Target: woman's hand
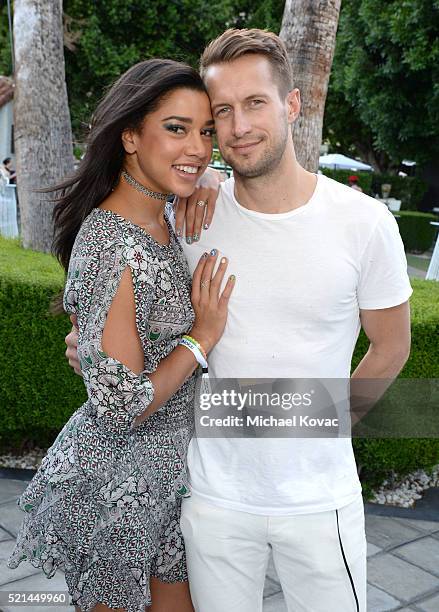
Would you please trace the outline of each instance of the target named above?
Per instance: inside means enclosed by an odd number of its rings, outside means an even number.
[[[222,174],[216,170],[208,167],[199,180],[196,188],[193,194],[188,198],[177,198],[177,202],[175,212],[175,221],[176,233],[178,237],[183,236],[183,228],[185,238],[188,244],[198,241],[200,237],[202,229],[208,229],[212,220],[214,214],[216,201],[220,184],[222,180]]]
[[[209,254],[204,252],[194,272],[191,298],[196,317],[193,328],[190,333],[201,345],[208,354],[221,337],[225,327],[228,311],[228,302],[234,286],[235,276],[229,276],[224,289],[220,294],[222,282],[228,265],[227,258],[222,257],[215,274],[214,270],[218,255],[217,249],[213,249]]]

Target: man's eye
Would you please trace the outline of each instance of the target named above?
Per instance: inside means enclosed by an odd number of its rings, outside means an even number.
[[[174,125],[166,125],[165,127],[167,130],[172,132],[176,134],[184,134],[185,132],[185,128],[184,126]]]
[[[224,107],[219,109],[218,109],[216,113],[216,116],[221,116],[227,114],[230,110],[230,108],[228,107]]]
[[[254,107],[255,106],[259,106],[264,103],[263,100],[257,99],[255,99],[251,101],[251,105]]]

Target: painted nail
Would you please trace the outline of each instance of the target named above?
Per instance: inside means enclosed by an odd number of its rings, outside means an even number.
[[[204,223],[204,228],[206,231],[209,227],[209,224],[207,223],[205,225]]]
[[[227,259],[223,257],[221,260],[221,264],[225,264],[227,260],[225,260]]]
[[[191,236],[187,236],[186,239],[187,244],[190,244],[188,245],[192,244],[192,238]]]
[[[178,237],[180,238],[182,234],[182,231],[179,227],[176,231],[177,238]]]
[[[193,241],[195,242],[199,240],[199,234],[194,234],[193,237]]]
[[[233,282],[236,280],[236,276],[234,275],[232,275],[228,278]]]
[[[204,259],[208,257],[208,253],[206,252],[204,252],[202,256],[203,260]]]
[[[215,256],[217,254],[217,250],[216,249],[212,249],[210,253],[211,256]]]

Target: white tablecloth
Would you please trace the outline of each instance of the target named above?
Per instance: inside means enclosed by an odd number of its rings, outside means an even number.
[[[15,185],[6,184],[0,178],[0,235],[9,238],[13,238],[18,237],[17,212],[16,189]]]
[[[426,280],[434,280],[439,281],[439,234],[438,234],[432,256],[426,276]],[[430,222],[431,226],[439,227],[439,222]]]

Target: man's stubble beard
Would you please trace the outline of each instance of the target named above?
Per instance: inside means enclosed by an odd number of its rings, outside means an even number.
[[[288,122],[279,137],[270,148],[264,151],[261,157],[251,164],[251,162],[236,162],[233,157],[226,154],[222,154],[224,160],[232,167],[234,174],[247,178],[255,178],[272,174],[279,165],[285,152],[287,144],[289,126]]]

